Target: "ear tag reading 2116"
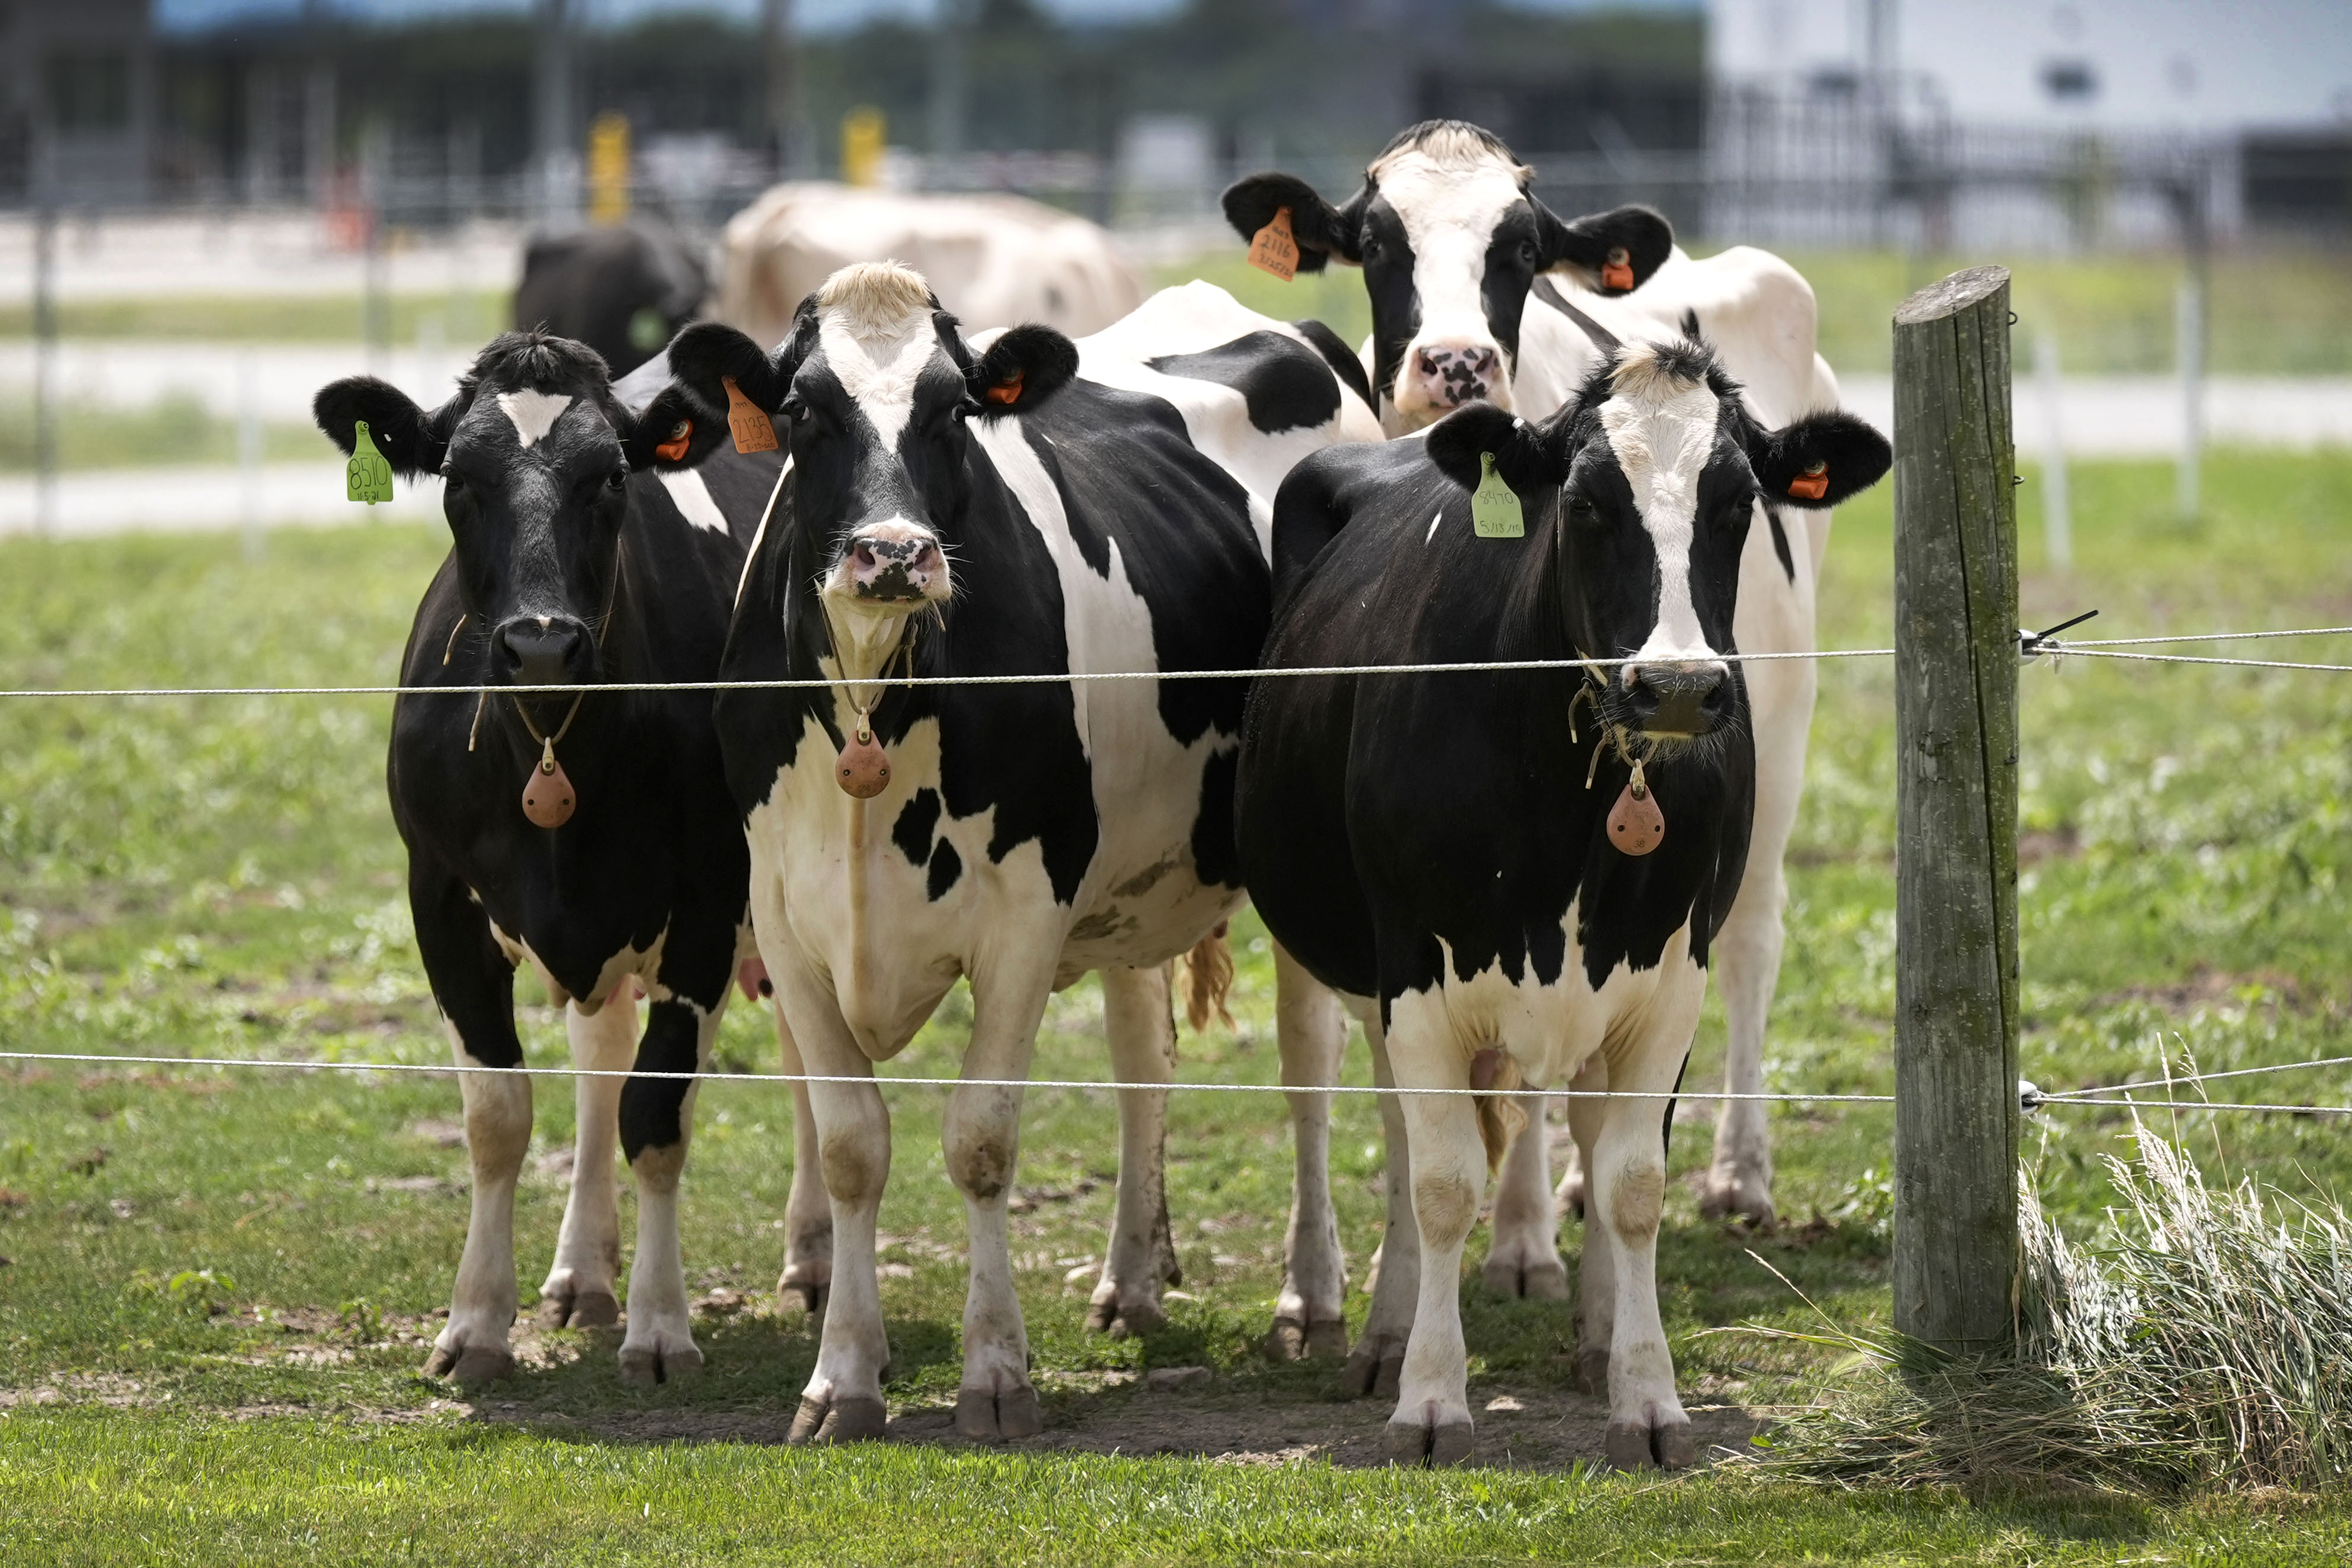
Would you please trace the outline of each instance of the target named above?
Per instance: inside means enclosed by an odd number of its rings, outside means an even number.
[[[1475,536],[1481,538],[1513,538],[1525,537],[1523,512],[1518,497],[1496,471],[1494,454],[1481,453],[1482,477],[1472,497],[1472,514]]]
[[[1254,235],[1247,257],[1250,265],[1287,283],[1295,277],[1300,254],[1291,225],[1290,210],[1287,206],[1277,209],[1272,219]]]
[[[353,450],[347,463],[347,497],[351,502],[369,504],[390,503],[394,498],[392,473],[388,463],[374,444],[366,421],[354,421]]]

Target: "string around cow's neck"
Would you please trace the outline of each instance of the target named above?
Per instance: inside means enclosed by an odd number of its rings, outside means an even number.
[[[883,663],[883,672],[871,682],[856,682],[844,676],[831,684],[841,690],[856,716],[854,730],[837,752],[835,775],[837,785],[853,799],[865,800],[879,795],[889,784],[891,771],[887,755],[873,733],[871,716],[887,692],[891,680],[888,672],[893,662],[901,664],[901,678],[912,676],[915,628],[911,617],[903,621],[898,643]],[[858,704],[852,686],[879,683],[882,688],[869,703]],[[833,639],[837,664],[841,642],[833,626],[830,607],[825,608],[827,632]]]
[[[541,747],[541,757],[529,775],[520,801],[526,818],[536,826],[552,831],[567,823],[577,809],[577,792],[555,754],[555,747],[563,740],[580,711],[589,687],[584,685],[577,690],[564,717],[552,734],[542,733],[532,719],[522,695],[509,697],[529,737]],[[622,570],[621,557],[616,555],[606,606],[593,631],[593,642],[600,653],[616,606]],[[467,752],[475,751],[488,691],[478,693],[476,712],[468,733]],[[462,612],[445,649],[444,665],[448,664],[458,632],[469,617],[469,612]]]
[[[1606,823],[1611,842],[1623,854],[1638,858],[1651,853],[1662,843],[1665,830],[1664,815],[1646,779],[1644,759],[1629,742],[1626,727],[1608,720],[1601,699],[1600,682],[1591,666],[1591,656],[1579,648],[1579,655],[1587,661],[1585,680],[1570,701],[1569,715],[1571,746],[1580,742],[1574,716],[1580,704],[1590,700],[1601,725],[1590,760],[1585,789],[1591,789],[1603,752],[1613,746],[1620,761],[1629,768],[1629,780],[1612,807]]]

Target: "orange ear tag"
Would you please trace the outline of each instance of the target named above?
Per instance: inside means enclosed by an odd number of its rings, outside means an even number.
[[[1638,283],[1630,263],[1630,254],[1624,246],[1612,248],[1601,273],[1601,279],[1604,288],[1623,292],[1633,290]]]
[[[1294,279],[1300,254],[1291,227],[1290,208],[1278,208],[1271,220],[1254,235],[1247,256],[1249,264],[1286,282]]]
[[[1663,813],[1646,785],[1640,763],[1635,763],[1632,779],[1621,793],[1606,821],[1611,841],[1621,852],[1632,857],[1644,856],[1655,850],[1664,840],[1665,826]]]
[[[693,432],[692,420],[680,420],[667,439],[655,447],[656,456],[665,461],[681,462],[688,455]]]
[[[1825,497],[1828,486],[1827,466],[1825,462],[1817,462],[1790,482],[1786,492],[1792,497],[1808,500],[1820,500]]]
[[[778,444],[772,420],[742,393],[732,377],[723,377],[722,383],[729,398],[729,421],[736,449],[740,455],[777,450]]]
[[[1021,396],[1025,375],[1024,371],[1016,370],[1005,380],[987,388],[984,396],[988,402],[1009,406],[1018,402]]]

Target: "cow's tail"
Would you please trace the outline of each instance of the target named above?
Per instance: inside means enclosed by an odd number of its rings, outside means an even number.
[[[1490,1175],[1498,1168],[1513,1140],[1528,1127],[1528,1116],[1515,1092],[1524,1082],[1517,1061],[1510,1052],[1496,1047],[1477,1051],[1472,1062],[1472,1086],[1480,1092],[1473,1096],[1480,1135],[1486,1150]]]
[[[1225,1001],[1235,973],[1229,946],[1227,923],[1221,922],[1183,956],[1186,1019],[1195,1033],[1205,1031],[1213,1017],[1230,1030],[1235,1026]]]

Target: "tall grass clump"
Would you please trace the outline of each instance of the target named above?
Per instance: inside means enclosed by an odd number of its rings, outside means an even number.
[[[2352,1226],[2341,1209],[2291,1202],[2248,1178],[2218,1189],[2171,1144],[2139,1125],[2135,1160],[2110,1159],[2115,1245],[2095,1252],[2077,1247],[2049,1219],[2028,1185],[2020,1192],[2023,1267],[2012,1355],[1964,1364],[1903,1335],[1869,1336],[1837,1328],[1801,1338],[1848,1353],[1840,1375],[1764,1440],[1752,1462],[1770,1474],[1848,1484],[1899,1486],[2075,1483],[2107,1490],[2168,1492],[2201,1485],[2342,1490],[2352,1461]]]

